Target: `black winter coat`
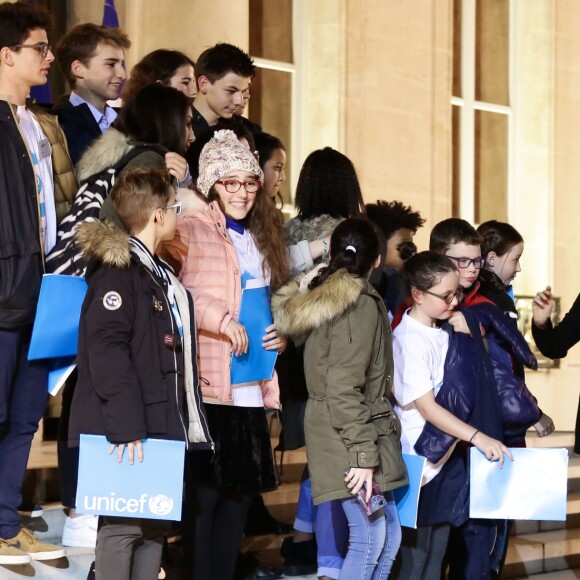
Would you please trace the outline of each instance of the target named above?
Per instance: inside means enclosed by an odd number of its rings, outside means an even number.
[[[166,294],[164,281],[139,261],[135,254],[129,252],[127,234],[103,224],[87,224],[98,232],[93,236],[99,250],[84,248],[88,255],[101,255],[101,264],[87,274],[88,289],[81,312],[77,361],[79,375],[73,399],[69,430],[69,443],[77,447],[80,433],[103,435],[112,443],[120,444],[149,437],[187,441],[188,419],[185,396],[183,344]],[[204,440],[196,448],[211,448],[211,443],[197,378],[194,317],[191,296],[187,293],[191,318],[192,358],[198,416],[204,431]]]
[[[29,153],[17,124],[15,110],[5,101],[0,101],[0,329],[9,330],[31,325],[34,320],[43,271],[43,249],[40,235],[39,212],[36,178]]]

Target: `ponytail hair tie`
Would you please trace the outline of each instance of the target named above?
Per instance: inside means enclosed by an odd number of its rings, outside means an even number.
[[[354,246],[350,245],[348,245],[345,249],[345,251],[350,251],[356,254],[356,248]]]

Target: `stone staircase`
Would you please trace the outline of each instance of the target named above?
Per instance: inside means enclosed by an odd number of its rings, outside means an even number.
[[[580,578],[580,457],[571,456],[573,433],[556,433],[543,440],[530,433],[528,440],[528,447],[567,447],[570,452],[567,516],[567,522],[517,521],[510,542],[503,578],[526,578],[560,580]],[[23,580],[28,577],[37,580],[84,580],[91,562],[94,558],[94,551],[85,549],[67,549],[67,557],[53,562],[36,562],[22,566],[0,566],[0,580]],[[264,500],[273,516],[282,521],[292,523],[299,492],[299,482],[306,459],[305,449],[284,453],[280,486],[277,490],[264,494]],[[46,505],[44,517],[24,522],[29,527],[35,530],[42,540],[59,543],[64,523],[64,513],[59,505]],[[269,535],[244,538],[243,550],[256,554],[259,560],[268,565],[280,567],[282,563],[279,548],[284,536]],[[34,446],[28,469],[41,469],[47,472],[56,468],[56,447],[54,443],[39,443]],[[276,453],[276,462],[280,465],[280,454]],[[315,580],[315,575],[301,579]],[[272,438],[273,447],[277,444],[277,438]],[[168,580],[174,578],[169,574]]]

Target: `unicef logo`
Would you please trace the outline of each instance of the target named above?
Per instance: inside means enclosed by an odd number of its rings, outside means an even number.
[[[159,516],[164,516],[168,514],[172,511],[174,503],[172,498],[162,494],[150,497],[148,503],[149,509],[154,515]]]

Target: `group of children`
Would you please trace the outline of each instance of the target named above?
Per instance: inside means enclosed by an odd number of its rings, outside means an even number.
[[[64,550],[41,542],[15,519],[30,441],[43,411],[45,369],[29,363],[14,371],[14,357],[25,357],[43,265],[59,272],[85,275],[88,287],[79,325],[78,374],[65,387],[59,455],[69,545],[82,545],[74,530],[96,526],[95,518],[74,511],[80,434],[105,435],[120,461],[145,461],[142,442],[149,437],[184,440],[187,450],[185,493],[190,534],[183,535],[195,579],[232,579],[252,498],[278,485],[264,409],[279,410],[301,384],[294,426],[296,447],[305,439],[308,459],[294,537],[285,551],[316,542],[320,577],[387,579],[393,567],[396,578],[438,578],[447,564],[451,578],[488,578],[502,569],[510,523],[469,519],[467,449],[471,444],[500,466],[512,457],[507,446],[525,445],[525,431],[533,425],[542,437],[555,428],[525,386],[523,368],[536,363],[518,331],[510,284],[520,268],[523,239],[509,224],[491,221],[475,229],[463,219],[450,218],[432,228],[429,251],[417,253],[412,237],[425,220],[400,202],[365,204],[351,160],[328,146],[308,155],[295,192],[297,216],[285,224],[277,203],[287,157],[283,143],[240,116],[247,103],[255,67],[248,55],[233,45],[219,44],[203,52],[196,63],[178,51],[156,50],[138,62],[127,84],[124,105],[118,113],[105,103],[120,95],[128,38],[122,32],[92,25],[77,26],[61,40],[56,51],[74,92],[54,109],[65,133],[82,189],[74,199],[61,176],[72,172],[69,158],[57,182],[51,146],[25,102],[30,86],[43,83],[53,58],[47,35],[48,21],[40,8],[22,3],[0,5],[0,94],[7,94],[8,129],[2,135],[2,157],[14,162],[13,150],[27,150],[44,162],[24,166],[14,196],[22,201],[21,236],[2,220],[2,279],[14,261],[22,274],[0,304],[0,338],[7,389],[1,390],[0,478],[10,471],[12,480],[0,492],[0,564],[62,557]],[[154,579],[159,571],[166,523],[138,518],[101,517],[97,528],[95,578]],[[249,351],[248,332],[239,320],[243,289],[260,287],[271,293],[274,324],[265,328],[261,348],[289,356],[270,380],[231,384],[231,359]],[[392,491],[408,483],[401,451],[427,458],[416,529],[401,531]],[[16,210],[2,178],[0,220]],[[38,192],[31,176],[48,184]],[[30,413],[21,422],[20,407]],[[279,577],[264,569],[261,577]]]

